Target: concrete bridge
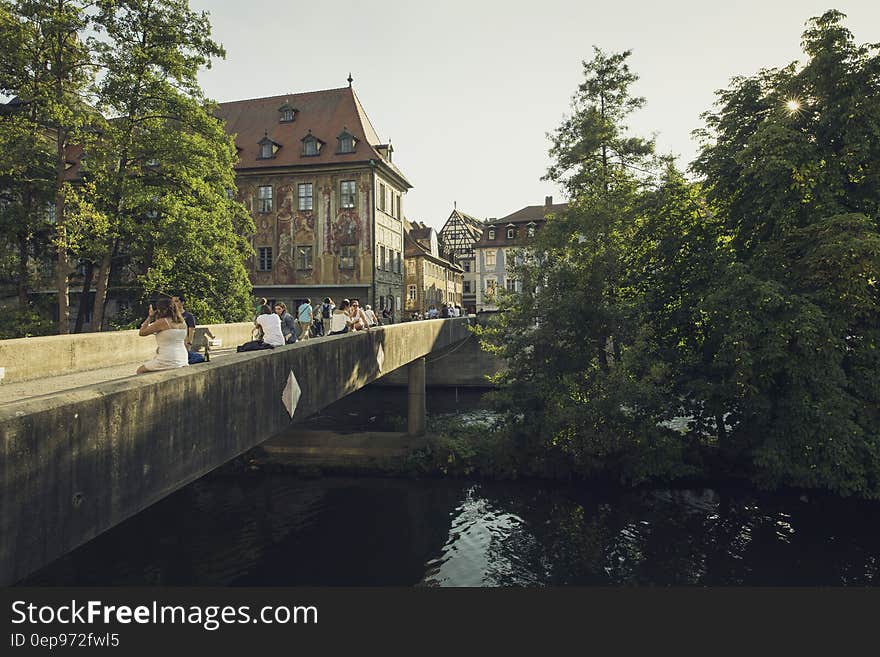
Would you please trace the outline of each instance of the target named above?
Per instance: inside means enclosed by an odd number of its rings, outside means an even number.
[[[0,585],[11,584],[226,462],[348,394],[399,368],[406,368],[409,391],[408,431],[415,435],[425,430],[425,357],[468,339],[468,318],[403,323],[348,335],[327,337],[263,351],[231,354],[191,367],[122,378],[65,389],[52,389],[52,377],[71,368],[86,370],[109,362],[133,371],[131,354],[141,349],[145,361],[154,348],[154,340],[137,337],[136,331],[12,340],[0,342],[0,367],[6,367],[2,390],[18,384],[32,391],[0,405]],[[212,326],[228,346],[249,340],[251,324]]]

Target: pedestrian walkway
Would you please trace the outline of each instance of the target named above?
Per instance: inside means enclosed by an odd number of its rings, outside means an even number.
[[[7,383],[0,383],[0,405],[24,399],[31,399],[73,389],[96,384],[138,376],[134,373],[143,361],[135,362],[97,369],[64,373],[43,378]],[[223,358],[227,355],[236,353],[235,348],[211,350],[211,362]],[[190,367],[200,367],[200,363]]]

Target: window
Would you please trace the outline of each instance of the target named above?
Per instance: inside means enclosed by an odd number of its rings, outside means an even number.
[[[273,190],[272,186],[258,186],[258,211],[261,213],[268,213],[272,211],[273,207],[272,200],[273,202]]]
[[[384,246],[380,246],[379,253],[379,262],[378,269],[382,270],[386,269],[386,250]]]
[[[411,260],[406,262],[406,267],[408,276],[409,275],[415,275],[415,260],[411,259]]]
[[[309,211],[313,210],[313,187],[312,183],[300,183],[298,186],[298,209],[301,211]]]
[[[496,264],[496,252],[493,250],[489,250],[485,252],[485,264],[487,268],[495,268]]]
[[[469,260],[465,260],[460,264],[462,264],[464,272],[470,272],[471,270],[471,261]]]
[[[506,235],[507,239],[513,239],[515,236],[515,228],[511,227],[507,227]]]
[[[50,202],[46,204],[45,215],[45,221],[50,224],[56,224],[56,206],[54,202]]]
[[[470,293],[471,291],[471,282],[470,280],[466,280],[464,281],[463,282],[463,293]]]
[[[512,292],[516,292],[516,280],[511,278],[507,278],[509,279],[506,279],[506,287],[507,291]]]
[[[386,209],[386,187],[383,183],[379,183],[378,205],[378,209],[384,212]]]
[[[313,247],[309,245],[296,246],[296,268],[299,270],[311,270],[313,267]]]
[[[280,114],[280,122],[284,123],[294,121],[297,110],[293,107],[292,107],[287,100],[278,110]]]
[[[355,269],[356,251],[356,246],[353,245],[341,246],[339,261],[339,269]]]
[[[397,251],[396,254],[396,273],[401,274],[402,274],[402,256],[401,252]]]
[[[396,207],[394,215],[395,218],[400,218],[401,216],[401,197],[400,193],[395,195],[396,201]]]
[[[342,154],[347,153],[351,153],[355,152],[356,140],[346,129],[337,137],[338,143],[338,148],[337,152]]]
[[[490,240],[494,240],[495,238],[495,229],[491,227],[488,231],[488,239]]]
[[[495,279],[491,278],[486,280],[485,289],[485,293],[486,297],[490,298],[494,298],[496,290],[497,283]]]
[[[271,142],[265,142],[260,145],[260,159],[271,159],[273,154],[273,150]]]
[[[527,229],[527,234],[530,238],[535,236],[535,226],[533,225],[529,225]]]
[[[354,208],[356,205],[356,192],[355,181],[341,181],[341,202],[341,208]]]
[[[259,247],[257,250],[258,257],[257,266],[257,271],[271,271],[272,267],[272,247]]]
[[[415,284],[410,284],[407,288],[407,301],[415,301],[417,297],[417,288]]]
[[[324,142],[312,135],[310,129],[309,132],[302,140],[302,156],[318,156],[324,144]]]

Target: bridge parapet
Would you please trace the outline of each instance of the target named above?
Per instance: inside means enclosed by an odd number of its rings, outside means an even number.
[[[8,383],[35,379],[53,375],[145,361],[153,357],[156,347],[155,339],[140,337],[137,330],[124,330],[104,332],[46,336],[0,340],[0,368],[5,368],[4,381]],[[216,338],[220,338],[224,346],[232,346],[250,340],[254,326],[252,322],[205,325]]]
[[[302,342],[270,350],[237,354],[197,366],[147,374],[0,405],[0,586],[12,583],[199,477],[326,406],[391,371],[469,337],[467,318],[403,323],[356,333]],[[281,399],[292,373],[300,390],[291,418]]]

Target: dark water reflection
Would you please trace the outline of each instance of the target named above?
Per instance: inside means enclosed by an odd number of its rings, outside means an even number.
[[[880,505],[827,498],[802,499],[796,494],[760,494],[739,490],[596,490],[519,482],[507,484],[417,480],[327,478],[298,479],[288,474],[259,474],[244,476],[212,475],[194,483],[21,583],[29,585],[104,585],[108,584],[294,586],[379,585],[436,586],[653,585],[860,586],[880,584]]]

